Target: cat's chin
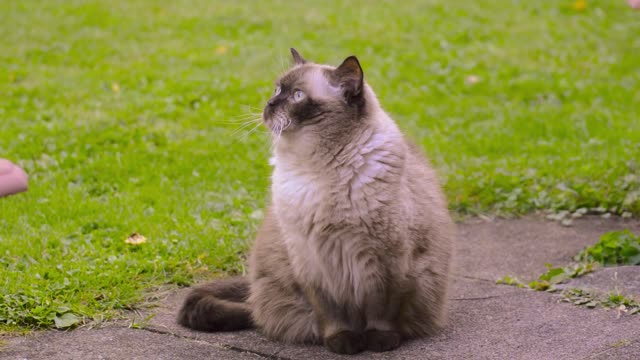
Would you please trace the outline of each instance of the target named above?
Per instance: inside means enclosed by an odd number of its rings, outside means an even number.
[[[291,133],[292,135],[292,131],[290,130],[284,130],[279,132],[275,130],[270,129],[270,132],[272,139],[283,139],[285,138],[290,139],[292,138]]]
[[[291,123],[286,121],[273,119],[263,119],[264,125],[268,128],[272,135],[279,137],[280,136],[291,131],[292,127],[291,128]]]
[[[276,130],[274,128],[275,124],[275,121],[271,120],[268,120],[263,118],[263,123],[266,128],[272,133]]]

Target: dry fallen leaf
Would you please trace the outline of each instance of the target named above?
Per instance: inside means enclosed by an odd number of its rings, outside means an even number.
[[[582,11],[586,9],[587,5],[586,0],[576,0],[573,5],[574,10],[578,11]]]
[[[125,241],[125,243],[133,245],[139,245],[145,243],[147,240],[144,236],[138,233],[132,233]]]
[[[222,45],[218,46],[215,49],[216,54],[223,54],[227,52],[227,47]]]
[[[120,87],[118,83],[112,83],[111,88],[114,93],[119,93],[120,91]]]

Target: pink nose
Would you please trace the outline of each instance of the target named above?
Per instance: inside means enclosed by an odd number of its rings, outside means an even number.
[[[9,161],[4,159],[0,159],[0,197],[6,196],[28,190],[28,176],[23,170]]]

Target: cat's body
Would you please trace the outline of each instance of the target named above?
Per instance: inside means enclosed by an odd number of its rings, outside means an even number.
[[[293,51],[296,66],[281,78],[276,92],[264,112],[265,122],[276,135],[273,158],[272,202],[251,252],[248,283],[243,279],[231,280],[226,288],[237,287],[233,299],[209,288],[196,289],[185,303],[180,316],[180,323],[194,328],[208,330],[227,329],[235,310],[240,324],[252,323],[268,336],[287,342],[323,342],[332,352],[353,353],[366,349],[382,351],[398,347],[401,339],[432,334],[444,324],[449,266],[454,236],[452,222],[435,175],[418,149],[406,141],[391,118],[382,110],[372,90],[364,83],[360,66],[353,56],[337,68],[307,63]]]

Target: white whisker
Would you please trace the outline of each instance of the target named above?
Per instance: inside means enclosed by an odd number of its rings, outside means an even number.
[[[247,122],[248,121],[255,121],[255,119],[263,118],[261,113],[248,113],[246,114],[240,115],[238,116],[225,121],[220,120],[216,121],[216,123],[223,124],[243,124]]]
[[[261,117],[256,116],[252,116],[254,117],[243,119],[239,119],[231,121],[221,121],[217,122],[218,124],[229,125],[240,125],[249,124],[261,121]]]
[[[261,124],[257,124],[247,132],[240,138],[241,141],[245,141],[253,132],[260,128]]]
[[[258,107],[253,106],[246,104],[238,104],[241,106],[253,111],[262,112],[263,109]]]
[[[238,128],[232,132],[232,136],[236,136],[237,135],[248,128],[252,126],[255,128],[259,127],[262,123],[262,119],[261,118],[257,118],[246,122]]]

